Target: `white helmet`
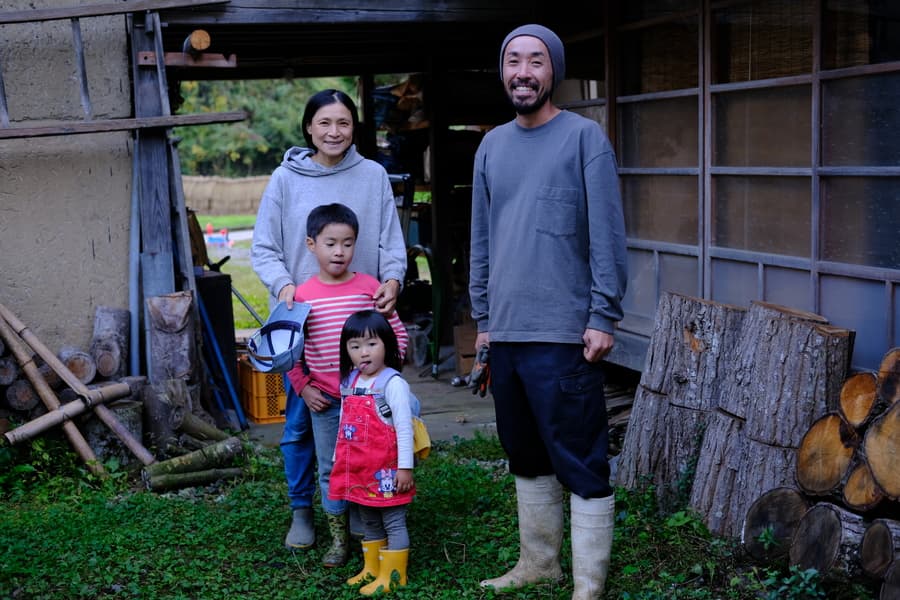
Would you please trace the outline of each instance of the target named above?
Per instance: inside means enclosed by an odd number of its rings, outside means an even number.
[[[289,310],[284,302],[280,302],[273,310],[263,327],[252,334],[248,340],[248,353],[251,364],[260,372],[283,373],[293,368],[301,356],[304,345],[304,323],[312,307],[307,303],[294,302],[293,309]]]

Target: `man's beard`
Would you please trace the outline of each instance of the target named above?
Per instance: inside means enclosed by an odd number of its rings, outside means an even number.
[[[552,90],[547,90],[532,103],[528,103],[518,102],[513,98],[512,94],[508,93],[508,97],[517,114],[522,115],[529,115],[534,113],[541,109],[551,97]]]

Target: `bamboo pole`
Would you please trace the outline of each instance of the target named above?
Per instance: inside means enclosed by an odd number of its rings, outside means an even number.
[[[84,384],[10,311],[0,303],[0,318],[8,323],[9,327],[40,356],[80,398],[49,412],[5,434],[6,439],[11,443],[21,442],[20,436],[29,435],[25,439],[29,439],[55,425],[68,420],[92,407],[95,413],[132,452],[145,466],[156,462],[155,458],[128,430],[124,428],[112,412],[101,404],[109,400],[125,397],[131,394],[131,387],[125,383],[115,383],[91,389]]]
[[[224,468],[220,469],[212,469],[194,472],[165,474],[152,477],[146,480],[147,489],[157,492],[165,491],[182,487],[186,487],[202,485],[213,483],[222,479],[229,479],[239,477],[244,474],[242,468]]]
[[[34,387],[48,411],[57,410],[60,406],[59,400],[39,371],[33,360],[33,353],[27,350],[25,342],[12,330],[5,320],[0,319],[0,337],[9,349]],[[63,430],[76,452],[85,463],[90,471],[99,476],[104,477],[108,474],[74,423],[68,421],[62,424]]]
[[[193,472],[222,466],[244,451],[240,438],[230,437],[229,438],[184,455],[150,465],[145,467],[142,474],[145,481],[160,475],[179,473]]]

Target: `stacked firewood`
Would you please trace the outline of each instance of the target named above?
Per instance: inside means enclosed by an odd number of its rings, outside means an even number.
[[[794,481],[796,453],[803,435],[816,418],[837,406],[841,386],[847,372],[853,337],[850,331],[830,325],[824,317],[796,309],[758,301],[744,308],[671,293],[661,294],[654,327],[617,470],[616,483],[630,489],[652,483],[661,503],[672,508],[687,505],[701,515],[711,533],[737,538],[747,510],[760,491],[788,484]]]
[[[790,563],[806,568],[814,568],[827,576],[850,579],[863,575],[882,581],[881,599],[900,598],[900,471],[897,460],[900,453],[900,347],[886,352],[877,373],[863,372],[850,375],[843,384],[837,409],[821,416],[809,427],[797,451],[796,487],[781,487],[762,494],[748,510],[741,537],[749,553],[761,559],[770,560],[773,544],[789,557]]]
[[[107,475],[99,454],[115,445],[135,457],[143,468],[141,474],[148,489],[159,491],[192,485],[200,485],[240,475],[242,470],[233,466],[243,450],[241,441],[218,429],[193,399],[184,378],[169,379],[150,386],[145,377],[125,377],[129,311],[100,307],[96,311],[94,333],[88,352],[66,347],[54,354],[7,308],[0,304],[0,396],[0,446],[22,443],[60,426],[76,452],[90,470],[101,477]],[[96,439],[81,432],[93,429],[103,432]],[[142,437],[147,439],[149,448],[144,445]]]

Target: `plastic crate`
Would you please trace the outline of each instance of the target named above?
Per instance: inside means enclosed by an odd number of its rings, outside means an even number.
[[[255,370],[246,357],[241,357],[238,362],[242,406],[249,419],[258,424],[275,423],[285,422],[285,416],[286,396],[284,388],[283,377],[280,373],[263,373]]]

